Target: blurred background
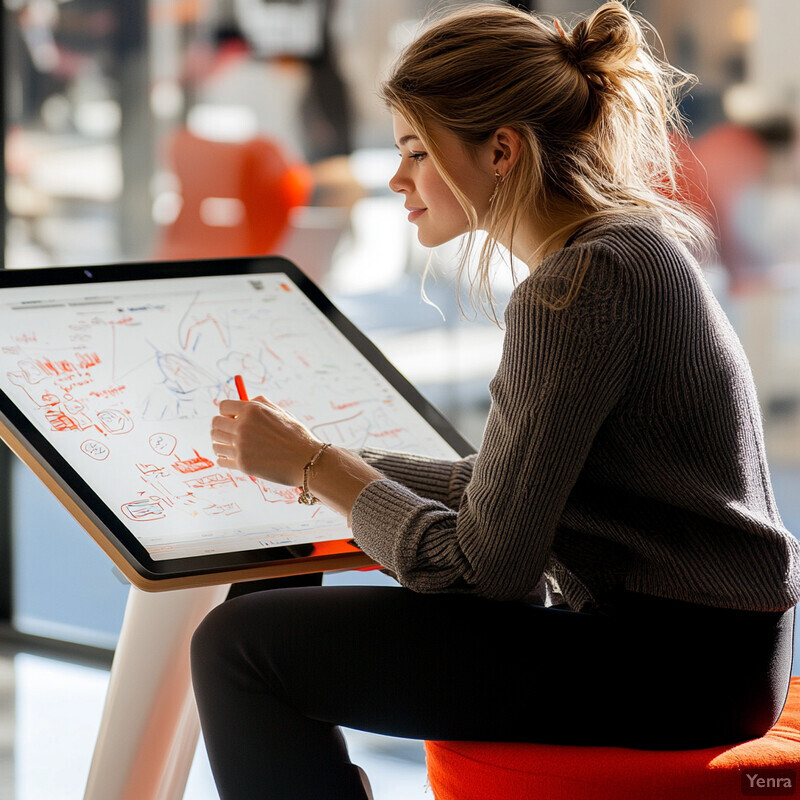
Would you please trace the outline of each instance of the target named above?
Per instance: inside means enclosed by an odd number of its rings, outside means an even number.
[[[417,244],[399,198],[386,185],[397,164],[389,116],[376,97],[379,78],[431,8],[468,4],[397,0],[4,0],[2,8],[2,96],[5,202],[0,244],[5,269],[276,252],[294,259],[475,445],[479,445],[488,404],[488,384],[499,358],[502,332],[481,317],[469,320],[459,316],[453,273],[457,244],[435,250],[425,291],[440,309],[422,302],[419,282],[430,253]],[[752,363],[762,407],[774,487],[785,524],[800,533],[800,109],[800,4],[793,0],[637,0],[630,6],[657,28],[668,60],[701,79],[682,105],[693,141],[685,159],[689,190],[708,208],[719,238],[717,255],[703,266],[710,284],[738,331]],[[0,444],[0,795],[18,800],[81,798],[128,589],[112,572],[110,562],[29,473]],[[354,758],[369,770],[379,799],[425,797],[425,766],[420,744],[348,732]],[[571,22],[574,15],[600,6],[599,0],[533,0],[518,4]],[[186,794],[187,800],[216,797],[201,745]],[[498,309],[514,284],[507,265],[496,265]],[[326,582],[379,581],[359,574],[327,577]]]

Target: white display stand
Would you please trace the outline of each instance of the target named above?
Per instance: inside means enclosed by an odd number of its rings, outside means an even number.
[[[191,686],[189,651],[192,634],[207,613],[227,597],[229,585],[150,593],[131,587],[118,645],[113,662],[105,705],[86,788],[84,800],[179,800],[183,797],[199,734],[199,723]]]

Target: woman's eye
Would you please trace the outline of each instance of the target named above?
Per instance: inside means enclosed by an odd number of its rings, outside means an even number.
[[[407,158],[416,162],[420,162],[428,156],[427,152],[410,152],[405,155],[401,153],[396,154],[402,159]]]

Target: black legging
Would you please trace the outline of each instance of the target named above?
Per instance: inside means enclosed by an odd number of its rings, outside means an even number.
[[[581,613],[459,595],[422,595],[394,587],[318,587],[267,591],[233,599],[214,610],[195,633],[192,651],[193,680],[210,761],[222,800],[365,799],[364,790],[336,725],[410,738],[515,741],[621,746],[654,749],[695,748],[759,737],[772,725],[783,707],[791,671],[793,614],[724,611],[630,594],[621,595],[595,613]]]

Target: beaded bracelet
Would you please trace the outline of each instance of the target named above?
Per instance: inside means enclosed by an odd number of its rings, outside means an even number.
[[[303,483],[302,490],[298,498],[298,503],[309,505],[313,505],[318,503],[319,499],[311,493],[308,487],[308,477],[309,471],[315,464],[322,454],[331,444],[326,442],[316,453],[313,457],[305,466],[303,472]]]

